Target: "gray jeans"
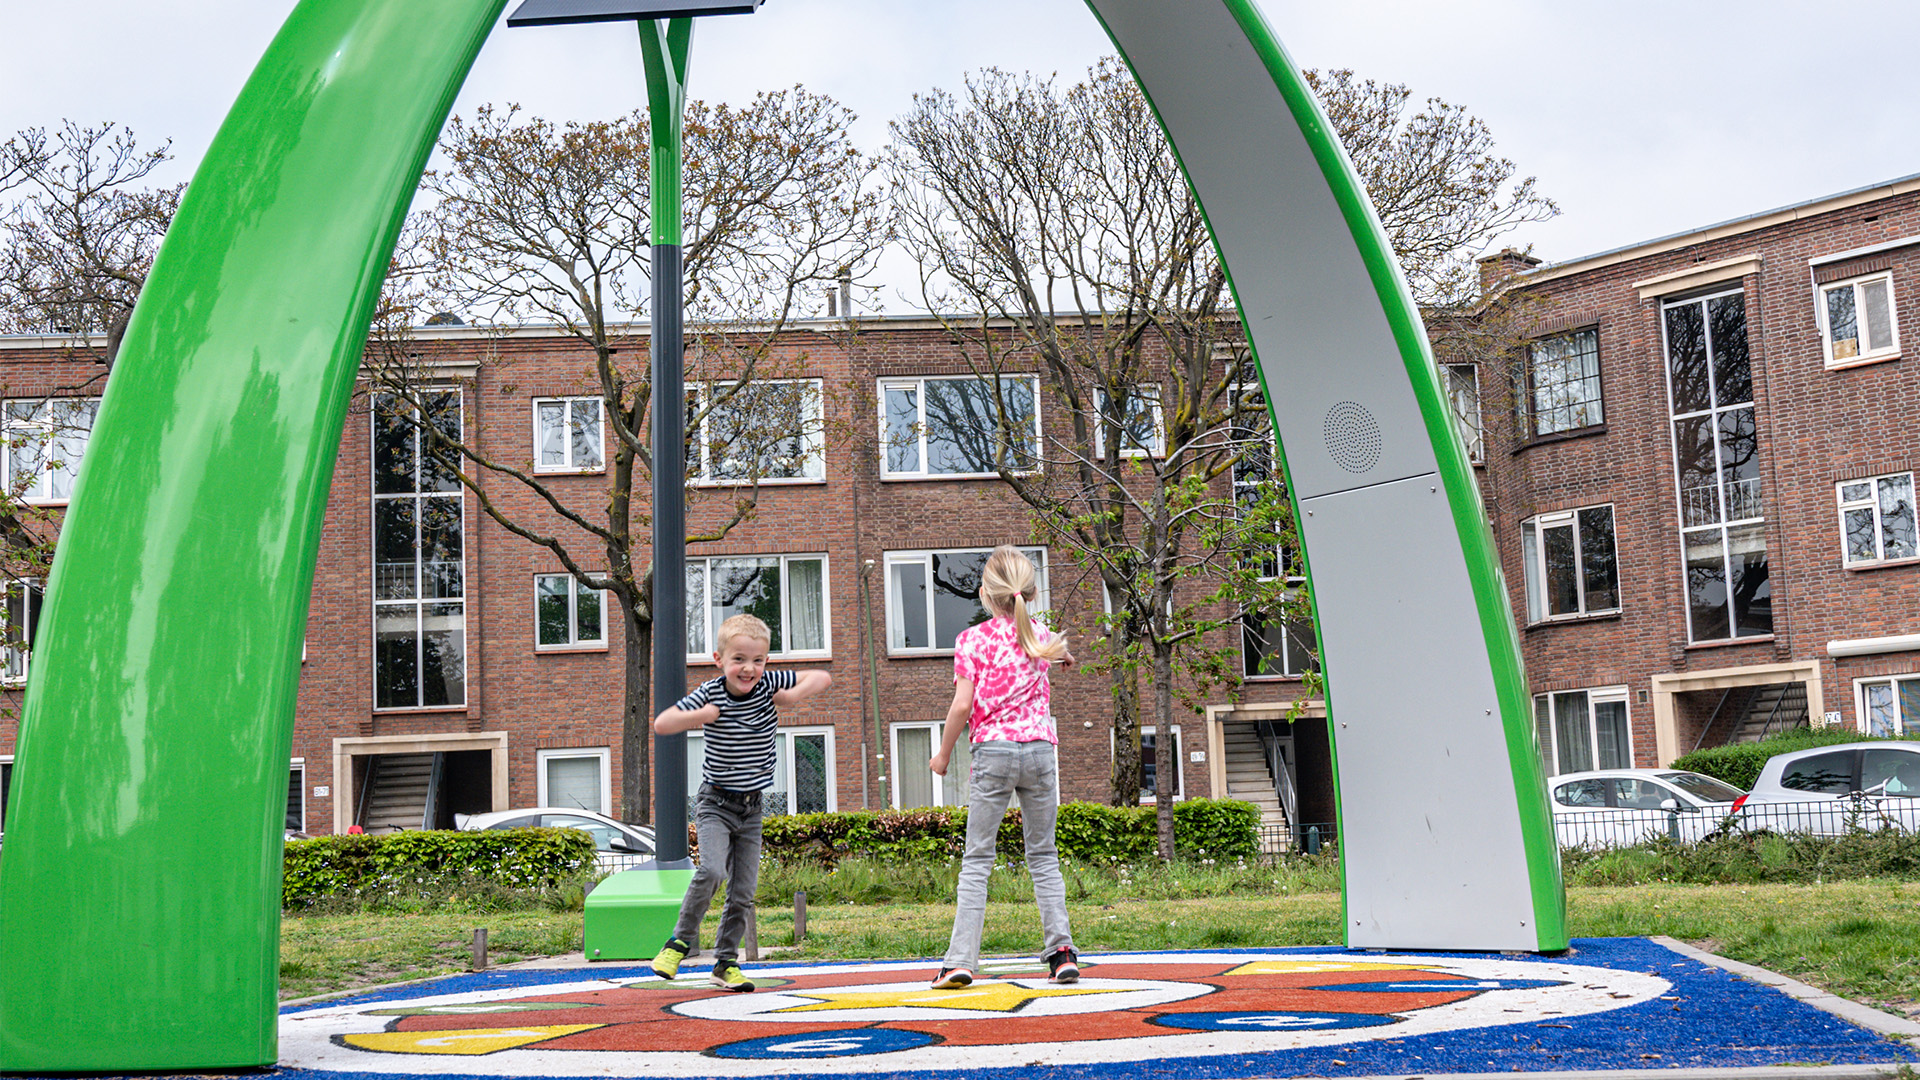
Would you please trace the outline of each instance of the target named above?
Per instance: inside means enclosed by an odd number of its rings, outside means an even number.
[[[997,832],[1012,797],[1017,795],[1021,806],[1026,862],[1040,915],[1043,941],[1042,958],[1063,947],[1073,948],[1054,833],[1059,800],[1056,746],[1044,741],[990,741],[973,744],[968,794],[967,839],[957,886],[957,910],[944,966],[978,970],[989,875],[995,860]]]
[[[696,798],[698,865],[682,905],[674,936],[694,950],[698,948],[699,929],[721,880],[727,881],[727,891],[713,950],[716,964],[735,961],[754,902],[762,843],[762,797],[760,792],[733,792],[702,783]]]

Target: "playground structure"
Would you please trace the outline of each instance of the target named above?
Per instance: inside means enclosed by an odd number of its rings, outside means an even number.
[[[372,312],[401,221],[451,104],[506,0],[301,0],[251,77],[190,186],[129,325],[67,520],[40,625],[0,879],[0,1072],[251,1067],[275,1062],[281,814],[308,597],[332,467]],[[1210,220],[1267,392],[1314,590],[1337,772],[1347,944],[1378,948],[1556,951],[1567,947],[1559,865],[1509,606],[1483,508],[1411,299],[1364,193],[1305,84],[1251,0],[1088,0],[1153,105]]]

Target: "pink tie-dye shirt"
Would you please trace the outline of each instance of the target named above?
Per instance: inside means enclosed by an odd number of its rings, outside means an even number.
[[[975,743],[995,740],[1059,742],[1050,709],[1049,662],[1028,656],[1019,643],[1014,625],[1009,618],[997,617],[963,631],[956,640],[955,677],[971,680],[975,689],[970,720],[970,741]],[[1031,623],[1037,640],[1043,642],[1053,637],[1050,631],[1036,619]]]

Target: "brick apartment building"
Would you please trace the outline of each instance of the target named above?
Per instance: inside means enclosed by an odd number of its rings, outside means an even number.
[[[1899,317],[1920,312],[1920,178],[1907,178],[1561,264],[1502,255],[1483,263],[1515,327],[1510,357],[1445,372],[1475,448],[1512,595],[1549,770],[1663,763],[1691,749],[1809,720],[1899,733],[1920,719],[1920,561],[1913,512],[1915,381],[1900,360]],[[289,824],[320,835],[360,825],[449,824],[453,813],[551,804],[616,810],[623,680],[620,624],[608,599],[575,587],[551,556],[499,527],[453,485],[421,470],[409,438],[363,399],[343,433],[309,615],[289,792]],[[971,377],[936,321],[907,317],[798,323],[777,347],[807,389],[823,432],[787,473],[763,485],[757,515],[722,541],[689,548],[689,651],[700,654],[717,619],[740,607],[775,615],[774,663],[827,667],[834,689],[784,717],[772,809],[796,811],[953,803],[965,795],[924,767],[951,689],[951,637],[973,614],[965,580],[990,547],[1031,541],[1026,513],[1000,481],[974,474],[953,445],[882,446],[889,411],[925,426],[929,388],[950,393]],[[435,413],[499,459],[530,462],[543,479],[589,503],[604,486],[604,442],[580,344],[535,328],[500,336],[444,325],[418,329],[411,347],[447,388]],[[1236,694],[1221,690],[1179,726],[1173,794],[1252,798],[1299,824],[1334,820],[1324,724],[1283,722],[1307,660],[1278,642]],[[0,339],[0,378],[18,448],[5,465],[33,502],[59,506],[71,490],[71,461],[106,369],[66,337]],[[1104,799],[1109,778],[1111,698],[1106,678],[1069,672],[1055,680],[1064,798]],[[1048,571],[1048,605],[1070,626],[1101,605],[1100,588],[1056,553],[1035,549]],[[17,585],[8,593],[8,617],[30,625],[37,599]],[[10,775],[17,719],[0,718],[0,782]],[[725,489],[696,487],[690,517],[714,513]],[[515,514],[540,519],[529,494],[496,487]],[[12,654],[0,674],[18,687],[30,657]],[[1040,398],[1038,423],[1059,422]],[[711,670],[690,660],[689,682]]]

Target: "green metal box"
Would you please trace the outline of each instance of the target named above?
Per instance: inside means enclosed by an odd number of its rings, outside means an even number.
[[[674,932],[681,904],[695,871],[689,869],[671,870],[629,870],[615,873],[602,880],[584,901],[584,952],[587,960],[651,960]]]

